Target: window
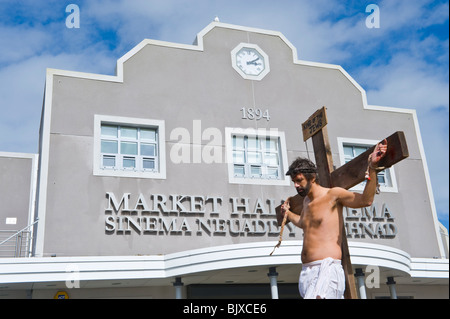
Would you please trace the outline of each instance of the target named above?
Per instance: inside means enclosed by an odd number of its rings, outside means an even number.
[[[287,166],[287,160],[284,133],[276,131],[277,132],[261,130],[259,131],[226,128],[226,136],[228,157],[229,177],[230,183],[256,184],[277,185],[289,185],[289,179],[285,176],[284,171]]]
[[[130,127],[117,125],[105,124],[101,124],[101,169],[131,170],[136,171],[151,171],[158,172],[157,149],[157,129],[153,128]]]
[[[365,140],[355,139],[350,139],[338,138],[338,140],[340,151],[341,164],[343,165],[366,151],[374,145],[378,143],[378,141]],[[397,192],[397,186],[394,173],[394,169],[392,167],[378,173],[378,181],[380,185],[380,190],[386,192]],[[365,181],[353,187],[353,190],[363,190],[366,182]]]
[[[150,178],[165,178],[164,121],[123,118],[100,116],[96,116],[96,120],[94,162],[94,175],[131,177]]]
[[[233,144],[233,152],[234,174],[235,177],[241,177],[267,179],[279,179],[282,175],[280,162],[278,138],[269,137],[261,138],[257,136],[241,136],[233,134],[232,138]]]

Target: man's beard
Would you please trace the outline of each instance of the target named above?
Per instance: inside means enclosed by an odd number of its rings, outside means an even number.
[[[309,192],[311,188],[311,181],[308,181],[306,187],[304,188],[298,188],[297,191],[300,196],[303,197],[307,196],[307,195]]]

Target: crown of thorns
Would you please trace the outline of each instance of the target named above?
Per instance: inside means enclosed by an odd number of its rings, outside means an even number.
[[[317,173],[317,169],[315,168],[292,168],[294,169],[289,169],[286,173],[288,176],[293,174],[306,173]]]

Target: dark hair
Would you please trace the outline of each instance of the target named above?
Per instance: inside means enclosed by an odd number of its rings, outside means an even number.
[[[293,178],[300,173],[302,173],[306,179],[306,180],[310,181],[311,180],[315,177],[316,178],[316,182],[318,182],[318,178],[316,165],[311,161],[308,159],[299,157],[289,166],[289,170],[286,173],[286,175],[290,175],[292,179]]]

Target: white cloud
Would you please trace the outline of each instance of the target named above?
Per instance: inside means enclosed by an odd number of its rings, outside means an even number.
[[[106,55],[106,52],[86,52],[78,54],[60,54],[55,56],[47,54],[35,56],[0,69],[0,135],[9,137],[0,139],[0,151],[25,152],[37,153],[39,127],[44,93],[46,70],[48,68],[53,68],[86,72],[101,73],[114,67],[117,58]]]
[[[372,104],[399,107],[412,108],[419,110],[427,110],[438,107],[444,106],[448,108],[449,104],[448,99],[449,89],[447,83],[442,79],[442,75],[438,67],[429,64],[422,60],[419,60],[404,54],[398,54],[392,58],[388,64],[384,65],[372,65],[362,69],[359,74],[359,78],[365,83],[369,83],[372,88],[367,91],[369,102]]]
[[[435,1],[429,0],[417,0],[413,1],[405,0],[397,0],[395,1],[385,0],[380,3],[380,10],[382,18],[382,28],[385,28],[387,32],[391,32],[393,30],[403,29],[405,32],[409,29],[424,28],[431,25],[443,23],[446,20],[448,20],[448,3],[443,3],[433,7]]]
[[[51,35],[42,30],[23,26],[14,26],[16,27],[0,25],[0,45],[1,49],[0,60],[0,65],[7,63],[16,62],[26,58],[34,56],[46,48],[46,45],[51,37]]]

